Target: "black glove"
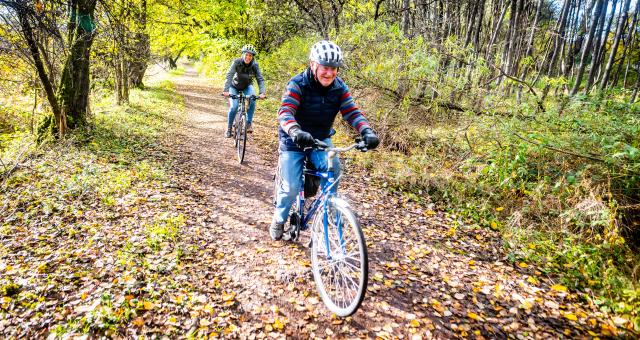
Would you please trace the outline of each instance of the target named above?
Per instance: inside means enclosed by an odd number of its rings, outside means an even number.
[[[315,142],[313,136],[309,133],[298,128],[293,128],[289,133],[289,134],[293,141],[295,143],[302,148],[314,145]]]
[[[365,143],[367,147],[367,149],[374,149],[379,145],[380,141],[378,137],[371,128],[366,128],[368,129],[363,130],[361,134]]]

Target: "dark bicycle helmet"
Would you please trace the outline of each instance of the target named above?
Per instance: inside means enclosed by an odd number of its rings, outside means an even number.
[[[250,53],[255,56],[257,53],[255,47],[251,44],[247,44],[242,47],[242,53]]]
[[[335,67],[339,67],[343,66],[343,58],[341,49],[338,45],[330,41],[323,40],[314,44],[311,48],[309,59],[322,65],[326,66]]]

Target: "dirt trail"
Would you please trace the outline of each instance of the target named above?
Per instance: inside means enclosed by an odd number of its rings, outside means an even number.
[[[197,268],[201,274],[193,289],[206,293],[211,281],[220,280],[225,291],[232,292],[237,303],[238,333],[241,337],[266,336],[326,337],[447,338],[456,336],[537,338],[585,336],[589,329],[601,333],[602,316],[579,301],[576,295],[553,286],[554,282],[531,267],[510,265],[502,253],[498,235],[488,230],[460,225],[454,217],[419,206],[385,190],[371,186],[369,177],[357,170],[342,183],[341,191],[358,211],[369,246],[370,262],[369,290],[361,308],[353,317],[343,320],[334,318],[318,299],[309,265],[309,254],[305,241],[295,244],[271,241],[266,230],[273,210],[271,203],[272,174],[277,151],[258,146],[258,139],[274,146],[277,133],[257,124],[249,142],[245,164],[238,165],[232,141],[223,137],[226,120],[226,101],[218,95],[222,90],[214,87],[190,69],[184,75],[175,79],[176,90],[184,97],[188,120],[176,144],[176,182],[195,201],[200,214],[191,218],[197,226],[197,232],[190,231],[183,237],[198,248],[187,265]]]

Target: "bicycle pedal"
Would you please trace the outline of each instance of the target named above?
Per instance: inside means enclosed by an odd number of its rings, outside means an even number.
[[[299,230],[297,233],[295,229],[291,229],[284,232],[283,235],[282,239],[286,241],[290,241],[294,242],[298,239],[299,235]]]
[[[289,231],[287,231],[283,233],[282,240],[285,241],[290,241],[292,239],[291,234]]]

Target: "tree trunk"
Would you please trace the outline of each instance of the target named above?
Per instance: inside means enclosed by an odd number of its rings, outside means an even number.
[[[636,29],[636,25],[638,22],[639,17],[640,13],[640,1],[636,3],[636,7],[634,13],[634,17],[632,21],[632,23],[629,29],[629,35],[631,36],[631,40],[629,44],[629,46],[634,46],[637,38]],[[628,61],[627,59],[627,66],[625,70],[625,72],[623,86],[625,89],[627,86],[627,77],[629,70],[631,62],[630,58]],[[636,76],[640,78],[640,73]]]
[[[623,8],[621,12],[616,33],[610,54],[609,59],[606,66],[603,77],[600,83],[599,90],[603,91],[607,84],[617,51],[618,46],[623,33],[625,24],[627,20],[629,5],[630,7],[630,0],[626,0],[624,3]]]
[[[480,0],[478,13],[477,18],[477,24],[475,29],[473,41],[474,50],[476,53],[476,57],[480,52],[480,47],[479,45],[480,35],[482,28],[482,23],[484,18],[485,6],[485,0]]]
[[[596,27],[598,23],[598,19],[600,16],[600,11],[602,10],[603,4],[606,0],[596,0],[597,2],[591,26],[588,33],[587,40],[583,49],[579,68],[576,77],[574,85],[570,93],[571,96],[575,95],[580,87],[585,68],[587,61],[587,55],[589,54],[591,45],[595,32]]]
[[[636,2],[636,8],[634,11],[633,17],[631,20],[631,24],[629,27],[628,33],[623,33],[622,42],[624,46],[621,58],[618,64],[617,70],[614,74],[612,85],[614,87],[618,86],[618,82],[623,68],[626,60],[627,67],[624,73],[625,79],[628,68],[628,66],[631,61],[632,57],[630,57],[627,59],[629,47],[633,47],[635,43],[636,33],[636,27],[638,11],[638,7],[640,6],[640,2]],[[626,31],[627,24],[624,29]],[[626,79],[624,82],[626,83]]]
[[[607,48],[608,39],[614,17],[613,13],[615,13],[618,4],[618,0],[614,0],[612,5],[612,9],[611,13],[612,13],[607,21],[607,25],[605,31],[603,35],[604,39],[603,38],[601,42],[601,46],[599,49],[598,62],[599,60],[598,69],[598,76],[595,78],[598,78],[602,72],[602,61],[604,60],[604,56],[606,52]]]
[[[502,11],[500,16],[495,25],[491,38],[487,47],[487,50],[485,59],[491,62],[493,62],[492,47],[500,30],[504,17],[508,8],[508,3],[506,3]]]
[[[539,0],[537,5],[535,14],[533,22],[531,26],[531,32],[528,40],[526,46],[525,57],[531,56],[532,52],[534,39],[541,10],[544,0]],[[529,68],[528,66],[523,69],[521,76],[521,79],[524,79]]]
[[[376,3],[374,17],[374,21],[375,21],[379,18],[380,14],[380,8],[381,4],[386,0],[377,0]]]
[[[123,94],[122,96],[123,90],[122,91],[123,84],[123,80],[122,82],[123,76],[122,69],[121,65],[122,65],[119,54],[115,56],[113,67],[114,67],[115,79],[114,83],[115,89],[116,101],[117,105],[121,105],[123,102]]]
[[[565,32],[565,37],[574,37],[569,39],[565,39],[562,44],[560,57],[563,62],[557,70],[558,75],[562,74],[566,78],[572,78],[568,75],[572,72],[575,61],[575,56],[580,54],[580,52],[584,39],[584,33],[579,31],[586,31],[579,25],[582,2],[582,0],[577,0],[577,4],[570,9],[569,21],[568,28],[569,32]]]
[[[54,92],[53,86],[48,76],[38,48],[36,44],[26,8],[22,7],[17,7],[15,9],[18,16],[21,28],[29,49],[30,54],[33,59],[39,78],[47,96],[47,100],[51,106],[54,116],[56,130],[60,137],[63,137],[66,131],[66,120],[64,117],[64,112],[62,112]]]
[[[605,10],[601,11],[598,27],[594,44],[595,48],[591,60],[591,65],[588,76],[584,91],[585,94],[588,94],[591,88],[597,71],[600,67],[601,62],[599,58],[601,54],[599,50],[605,46],[607,40],[607,36],[602,37],[602,33],[606,16],[606,7]],[[613,7],[615,9],[617,0],[614,0]],[[612,18],[615,11],[614,9],[612,12]]]
[[[465,47],[470,43],[472,35],[473,35],[475,23],[476,22],[475,18],[477,17],[477,12],[479,5],[478,1],[473,1],[473,7],[469,9],[468,10],[468,14],[466,18],[466,26],[467,26],[465,34],[465,39],[463,45]]]
[[[138,88],[143,88],[144,86],[142,81],[150,58],[150,42],[148,34],[146,33],[147,11],[147,0],[142,0],[140,8],[138,28],[134,40],[134,53],[131,61],[129,65],[130,73],[130,84]]]
[[[71,49],[63,69],[61,83],[59,90],[59,96],[61,101],[63,114],[66,115],[68,127],[73,128],[83,125],[86,121],[86,116],[88,107],[90,74],[89,75],[90,53],[90,49],[93,42],[95,25],[93,22],[93,14],[96,4],[96,0],[72,0],[72,10],[71,19],[69,23],[69,32]]]
[[[408,36],[409,35],[410,21],[409,0],[403,0],[402,11],[402,27],[404,35],[404,36]]]
[[[636,82],[634,90],[630,99],[630,103],[635,103],[636,97],[638,92],[640,88],[640,59],[638,59],[636,66]]]
[[[551,75],[555,71],[555,67],[556,61],[560,53],[561,48],[564,43],[564,37],[568,15],[570,7],[572,0],[565,0],[561,13],[559,20],[557,23],[555,32],[554,47],[551,53],[551,57],[547,69],[547,75]]]
[[[343,2],[339,0],[337,4],[336,5],[336,1],[331,1],[332,14],[332,18],[336,32],[337,35],[341,34],[340,33],[340,24],[339,17],[342,10]]]

